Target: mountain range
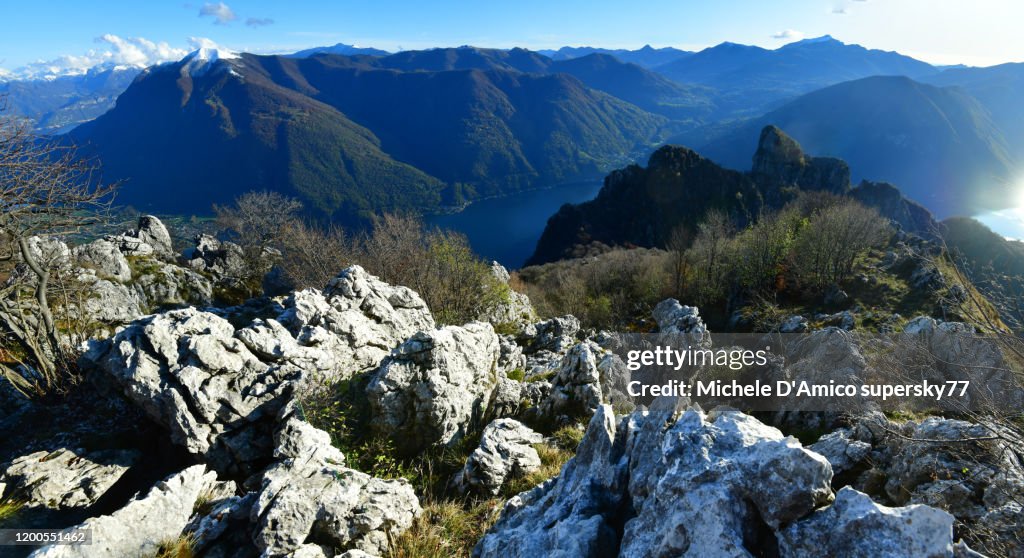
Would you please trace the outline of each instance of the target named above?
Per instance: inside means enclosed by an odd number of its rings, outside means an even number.
[[[1020,163],[990,110],[960,88],[942,88],[920,83],[905,77],[883,77],[879,76],[846,82],[806,94],[767,114],[727,128],[716,137],[694,139],[700,152],[728,168],[748,169],[758,131],[766,125],[779,126],[811,152],[844,159],[851,167],[854,179],[882,180],[900,185],[906,195],[919,201],[941,216],[976,212],[995,207],[1003,207],[1009,196],[1004,178],[1014,176]]]
[[[867,49],[858,45],[849,45],[828,36],[791,43],[774,50],[726,42],[655,68],[657,72],[677,82],[704,85],[716,89],[722,98],[720,104],[732,111],[749,114],[761,112],[782,100],[826,86],[870,76],[889,75],[916,77],[937,73],[936,68],[924,62],[893,52]]]
[[[649,45],[643,47],[635,50],[621,49],[610,49],[590,47],[562,47],[556,50],[550,49],[537,51],[537,52],[554,60],[568,60],[594,54],[602,54],[612,56],[622,61],[635,64],[649,69],[664,65],[694,53],[670,47],[654,48]]]
[[[118,96],[126,90],[141,69],[127,66],[99,67],[82,74],[57,76],[51,79],[37,78],[0,81],[0,95],[6,98],[6,108],[16,115],[32,119],[38,131],[48,134],[58,134],[66,132],[78,125],[96,118],[113,107]]]
[[[337,54],[349,56],[356,55],[381,56],[386,56],[391,53],[387,51],[370,47],[363,47],[342,43],[338,43],[331,46],[316,47],[297,51],[289,56],[301,58],[311,56],[315,54]]]
[[[118,202],[175,212],[203,212],[248,190],[270,188],[301,198],[313,213],[349,221],[385,209],[437,210],[472,199],[596,175],[650,144],[666,120],[585,85],[569,75],[525,73],[504,68],[443,70],[418,70],[435,62],[409,61],[406,54],[395,60],[321,54],[306,58],[249,55],[229,56],[217,52],[198,51],[181,62],[151,68],[139,76],[107,114],[77,128],[67,137],[103,161],[104,179],[125,179]]]
[[[671,48],[627,50],[575,47],[539,52],[524,49],[444,48],[394,53],[342,44],[278,56],[243,55],[212,61],[202,51],[182,61],[152,67],[135,77],[137,70],[94,72],[68,80],[3,81],[14,113],[37,116],[40,130],[61,133],[110,109],[103,117],[83,124],[66,136],[103,160],[105,177],[126,180],[120,200],[155,210],[199,213],[250,188],[273,188],[303,198],[314,213],[346,219],[393,207],[436,213],[474,200],[591,177],[644,156],[664,141],[689,146],[728,168],[747,170],[759,130],[773,124],[794,137],[811,152],[848,161],[853,179],[893,182],[941,216],[1006,206],[1006,186],[1018,175],[1024,143],[1024,110],[1016,99],[1024,84],[1024,65],[1010,64],[990,68],[936,67],[900,54],[868,49],[826,36],[770,49],[725,43],[693,53]]]
[[[1024,63],[1011,63],[983,68],[950,68],[940,73],[924,77],[921,81],[940,86],[953,86],[961,88],[984,105],[989,112],[993,120],[999,123],[1004,136],[1014,153],[1024,153],[1024,104],[1020,101],[1024,87]]]

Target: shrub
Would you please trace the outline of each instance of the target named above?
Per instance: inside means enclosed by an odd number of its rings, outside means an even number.
[[[308,223],[297,221],[290,224],[282,230],[281,244],[282,256],[279,266],[290,284],[296,289],[313,288],[322,288],[343,269],[356,261],[357,248],[340,227],[330,226],[323,227]]]
[[[280,252],[284,235],[297,221],[303,205],[297,200],[272,191],[252,191],[238,196],[232,206],[214,206],[217,224],[224,229],[236,234],[234,240],[242,248],[245,264],[240,271],[240,276],[231,278],[239,289],[243,289],[251,295],[259,294],[263,277],[275,263]]]
[[[795,242],[794,253],[798,273],[810,287],[819,291],[831,284],[841,283],[851,276],[857,258],[866,251],[885,242],[891,235],[892,231],[887,221],[874,210],[850,200],[815,210],[804,229]]]

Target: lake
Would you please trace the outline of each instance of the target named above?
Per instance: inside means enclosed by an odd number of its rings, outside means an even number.
[[[459,213],[425,217],[428,224],[458,231],[466,235],[475,252],[488,260],[496,260],[509,269],[520,268],[532,254],[549,218],[565,203],[578,203],[593,199],[601,188],[601,180],[564,185],[549,189],[533,190],[499,198],[486,199],[472,204]]]

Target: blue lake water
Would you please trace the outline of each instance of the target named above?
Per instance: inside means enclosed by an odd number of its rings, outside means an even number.
[[[564,185],[548,189],[530,191],[504,197],[483,200],[472,204],[464,210],[455,214],[429,216],[425,219],[429,224],[458,231],[466,235],[473,249],[484,258],[496,260],[509,269],[520,268],[532,254],[549,218],[565,203],[580,203],[594,198],[602,185],[600,181]]]

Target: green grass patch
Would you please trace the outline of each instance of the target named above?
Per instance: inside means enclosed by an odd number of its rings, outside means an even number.
[[[535,444],[542,464],[539,470],[519,478],[510,479],[496,498],[482,498],[456,495],[449,487],[452,478],[464,465],[468,457],[479,445],[481,432],[471,432],[450,447],[431,448],[411,456],[398,456],[391,440],[371,434],[369,426],[369,405],[364,391],[370,379],[364,374],[313,389],[300,397],[300,411],[309,423],[329,434],[333,444],[345,454],[347,466],[381,478],[407,478],[419,497],[423,511],[412,527],[393,541],[391,558],[470,557],[473,548],[487,530],[497,519],[506,500],[513,495],[531,488],[557,475],[573,454],[584,433],[575,426],[562,428],[554,433],[553,444]]]
[[[24,502],[18,499],[12,498],[4,498],[0,500],[0,526],[16,516],[24,506]]]

